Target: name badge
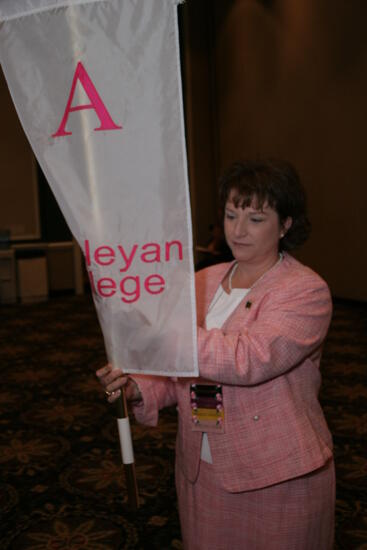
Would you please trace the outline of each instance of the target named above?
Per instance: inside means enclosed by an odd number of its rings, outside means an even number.
[[[193,431],[210,432],[224,432],[224,412],[222,388],[222,384],[194,384],[196,383],[190,385],[190,399],[192,415],[192,427]]]

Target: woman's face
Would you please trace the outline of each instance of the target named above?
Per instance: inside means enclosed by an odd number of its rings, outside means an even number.
[[[276,211],[265,203],[260,211],[256,204],[256,197],[249,207],[242,208],[239,204],[237,208],[232,200],[236,195],[235,191],[231,190],[230,194],[225,207],[224,222],[224,231],[227,243],[229,246],[235,259],[240,262],[253,263],[258,263],[260,264],[275,261],[278,255],[279,241],[291,225],[291,218],[287,218],[283,226],[280,225],[279,217]]]

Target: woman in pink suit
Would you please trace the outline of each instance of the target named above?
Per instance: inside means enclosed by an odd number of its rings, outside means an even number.
[[[333,542],[335,483],[331,437],[318,400],[321,350],[331,319],[331,299],[327,285],[318,275],[287,253],[305,241],[309,232],[304,192],[292,165],[277,161],[235,163],[222,178],[220,191],[224,212],[224,233],[235,260],[199,271],[196,276],[198,340],[200,379],[191,380],[138,376],[130,377],[108,365],[96,372],[112,403],[124,385],[138,421],[153,426],[158,423],[158,410],[177,403],[178,431],[176,457],[176,482],[184,548],[191,550],[331,550]]]

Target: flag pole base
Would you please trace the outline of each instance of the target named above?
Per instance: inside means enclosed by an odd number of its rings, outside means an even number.
[[[133,460],[129,460],[129,463],[124,463],[124,467],[126,487],[128,496],[128,502],[131,509],[135,511],[139,508],[139,498],[137,482],[136,475],[135,463]],[[127,420],[128,424],[129,437],[131,440],[131,433],[130,428],[128,411],[126,397],[124,387],[121,390],[121,396],[117,399],[115,403],[116,411],[116,417],[118,422],[122,419]],[[121,436],[120,441],[121,443]],[[122,456],[123,458],[123,451]],[[131,446],[132,449],[132,443]]]

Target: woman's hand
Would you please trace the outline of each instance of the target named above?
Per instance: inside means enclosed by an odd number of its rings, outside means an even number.
[[[121,394],[121,388],[125,387],[125,395],[127,400],[136,402],[142,399],[138,386],[134,380],[127,375],[123,373],[121,369],[115,368],[109,363],[95,372],[106,393],[108,402],[113,403]]]

